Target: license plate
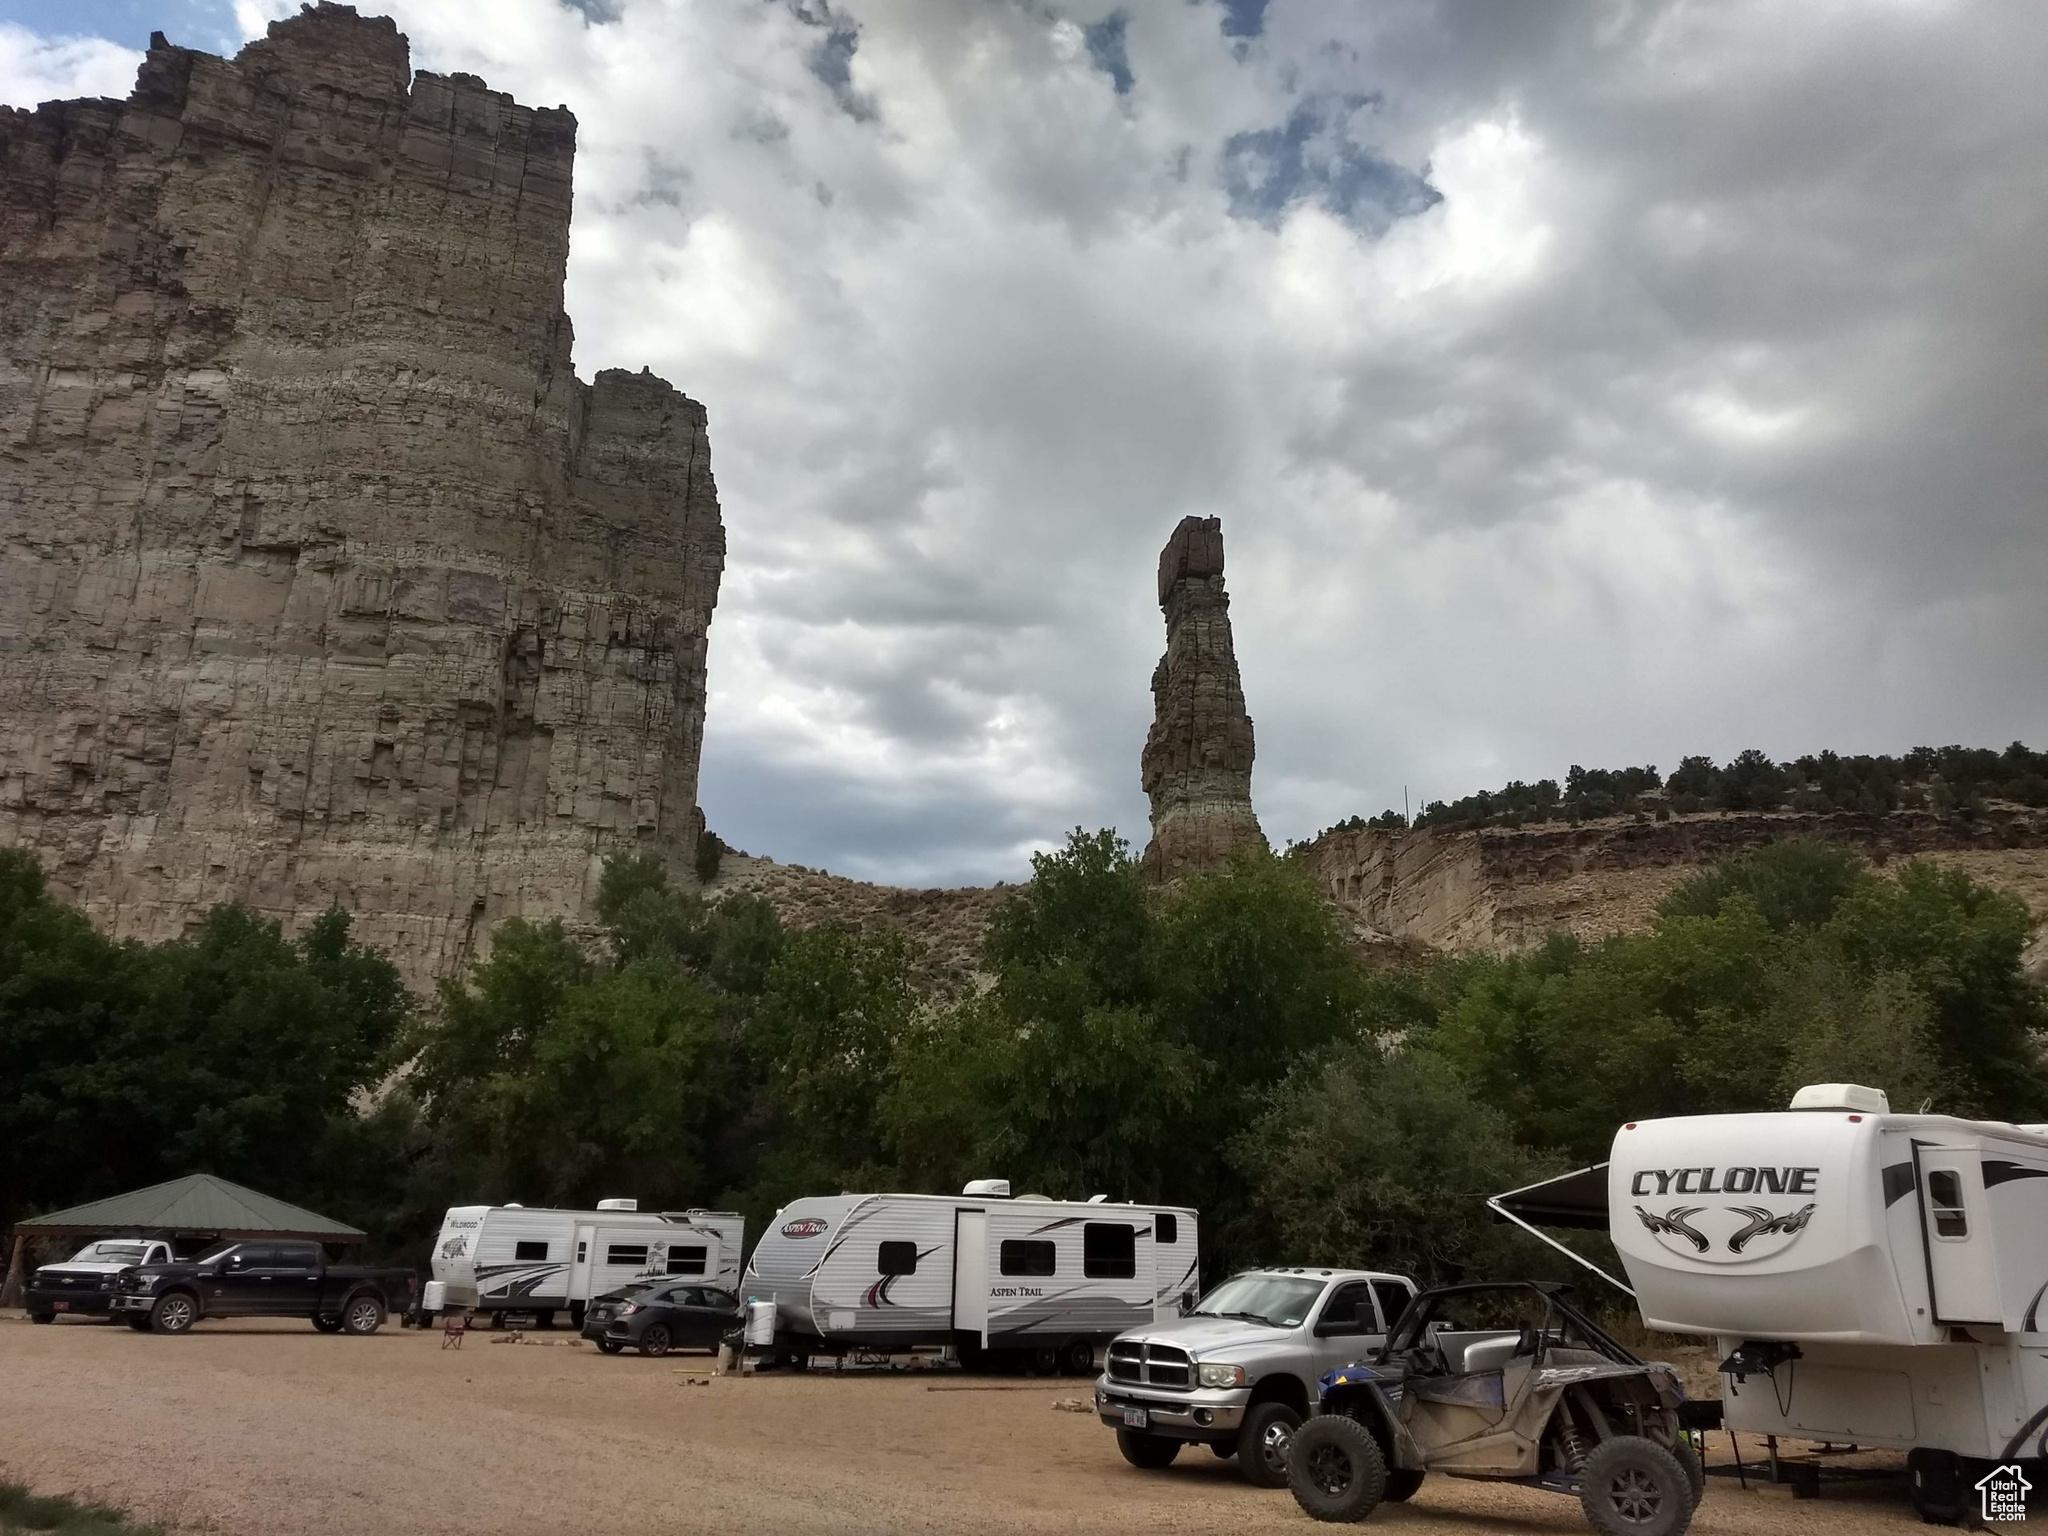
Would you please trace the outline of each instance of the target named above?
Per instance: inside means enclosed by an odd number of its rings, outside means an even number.
[[[52,1310],[58,1312],[65,1312],[70,1310],[71,1304],[67,1301],[60,1301],[52,1302]]]
[[[1149,1421],[1148,1411],[1141,1408],[1125,1408],[1122,1412],[1122,1422],[1128,1428],[1143,1429],[1148,1427]]]

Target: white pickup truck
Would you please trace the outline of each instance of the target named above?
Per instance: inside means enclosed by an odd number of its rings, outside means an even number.
[[[1312,1411],[1323,1374],[1372,1353],[1416,1290],[1411,1279],[1390,1273],[1294,1267],[1240,1272],[1211,1291],[1182,1317],[1133,1329],[1112,1340],[1094,1396],[1100,1421],[1116,1429],[1120,1451],[1135,1467],[1166,1468],[1186,1443],[1206,1444],[1217,1456],[1237,1455],[1243,1476],[1258,1487],[1286,1486],[1288,1448],[1293,1432]]]
[[[115,1277],[123,1270],[134,1265],[170,1263],[172,1256],[170,1245],[161,1239],[99,1239],[85,1245],[67,1261],[36,1268],[25,1289],[25,1306],[33,1323],[51,1324],[59,1314],[108,1315]]]

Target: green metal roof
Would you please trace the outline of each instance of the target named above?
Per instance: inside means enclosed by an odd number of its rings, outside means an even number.
[[[21,1221],[14,1230],[25,1235],[113,1235],[118,1233],[239,1237],[286,1236],[336,1242],[362,1241],[362,1231],[242,1186],[205,1174],[197,1174]]]

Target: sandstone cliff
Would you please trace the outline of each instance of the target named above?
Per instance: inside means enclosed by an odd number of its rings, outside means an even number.
[[[1238,847],[1268,847],[1252,808],[1249,790],[1255,743],[1237,666],[1224,586],[1224,552],[1220,519],[1187,517],[1177,526],[1159,558],[1158,597],[1167,624],[1167,648],[1151,680],[1156,715],[1142,754],[1142,781],[1151,805],[1152,836],[1142,859],[1151,878],[1167,880],[1222,863]]]
[[[580,915],[603,853],[628,846],[658,849],[687,880],[705,696],[705,649],[725,548],[701,407],[645,372],[575,380],[563,294],[576,123],[567,111],[520,107],[471,76],[411,75],[407,43],[391,22],[323,3],[226,60],[153,41],[132,96],[0,111],[0,839],[36,849],[63,893],[119,934],[166,937],[230,895],[295,924],[337,900],[420,981],[448,972],[501,916]]]

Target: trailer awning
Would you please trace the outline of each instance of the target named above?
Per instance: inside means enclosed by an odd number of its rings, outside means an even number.
[[[1608,1230],[1607,1163],[1602,1163],[1494,1197],[1489,1203],[1499,1216],[1534,1225],[1604,1231]]]

